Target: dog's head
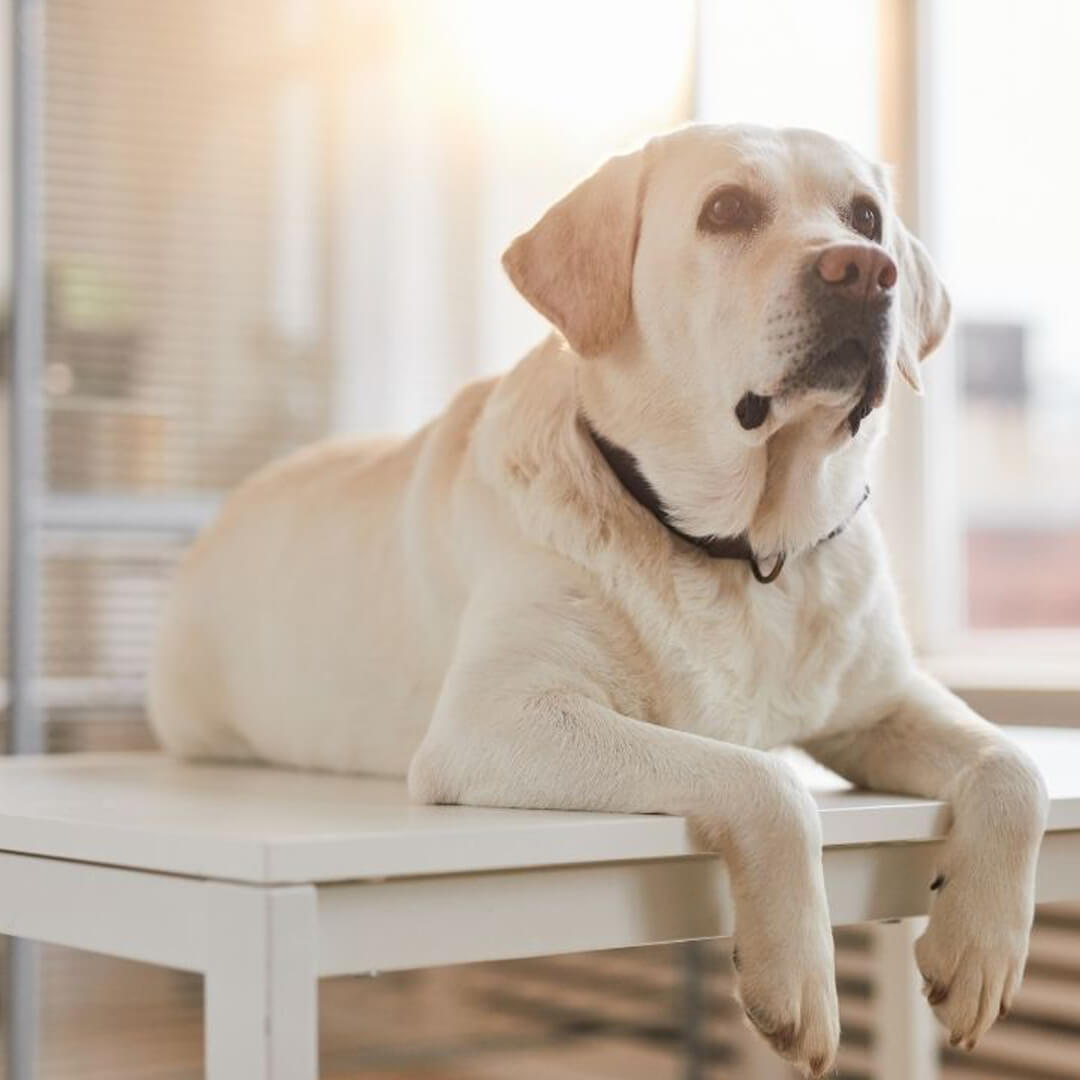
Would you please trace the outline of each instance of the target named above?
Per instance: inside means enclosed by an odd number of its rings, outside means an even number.
[[[699,535],[748,531],[760,550],[792,550],[813,542],[835,524],[864,481],[860,466],[894,368],[920,390],[919,363],[936,345],[947,327],[949,300],[922,246],[896,218],[884,172],[835,139],[809,131],[694,126],[653,140],[636,153],[613,158],[547,212],[533,229],[514,240],[503,262],[518,291],[557,327],[578,355],[582,406],[601,431],[633,452],[680,528]]]

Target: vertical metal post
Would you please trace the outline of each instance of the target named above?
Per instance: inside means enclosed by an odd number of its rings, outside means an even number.
[[[682,1023],[684,1058],[683,1072],[684,1080],[704,1080],[705,1070],[704,1035],[705,1021],[704,980],[705,961],[704,942],[690,941],[682,944]],[[686,121],[702,120],[702,0],[694,0],[685,104]]]
[[[41,379],[44,341],[44,306],[42,260],[41,102],[43,55],[43,0],[12,0],[13,137],[12,233],[13,237],[13,341],[10,394],[10,483],[9,750],[14,753],[36,752],[42,748],[42,726],[35,694],[40,586],[40,568],[37,515],[43,486],[43,457]],[[8,951],[6,1069],[7,1080],[31,1080],[35,1072],[38,997],[36,951],[32,943],[11,938]]]
[[[704,1034],[705,1020],[704,982],[705,968],[704,943],[700,941],[692,941],[682,944],[682,1027],[684,1042],[684,1080],[704,1080],[705,1074]]]
[[[682,945],[682,1027],[684,1043],[684,1080],[704,1080],[705,1071],[704,1048],[704,965],[704,943],[690,940]],[[702,120],[702,74],[701,61],[702,39],[702,0],[695,0],[693,14],[685,107],[687,121]]]
[[[10,752],[33,753],[42,749],[42,727],[34,691],[37,669],[39,585],[38,515],[43,485],[43,452],[41,378],[44,342],[44,308],[41,249],[40,80],[42,29],[41,0],[14,0],[13,233],[13,350],[11,370],[10,433],[11,439],[10,576]]]

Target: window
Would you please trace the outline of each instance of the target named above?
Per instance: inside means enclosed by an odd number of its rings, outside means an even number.
[[[1021,5],[1002,0],[938,0],[928,6],[924,147],[926,154],[926,230],[954,299],[955,332],[950,350],[933,374],[928,394],[942,393],[950,408],[934,412],[935,444],[942,447],[950,494],[937,508],[956,537],[945,549],[956,557],[951,589],[942,593],[940,623],[951,631],[1080,627],[1080,316],[1075,297],[1080,230],[1074,179],[1080,167],[1080,144],[1062,125],[1066,102],[1080,101],[1080,7],[1068,0],[1031,0]]]

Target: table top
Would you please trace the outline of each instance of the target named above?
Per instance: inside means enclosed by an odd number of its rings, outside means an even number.
[[[698,854],[684,819],[664,816],[410,805],[403,781],[312,774],[259,767],[181,763],[154,752],[36,756],[0,759],[0,850],[169,873],[267,884],[375,879],[642,859],[673,858]],[[825,846],[927,841],[944,835],[949,812],[942,802],[857,791],[798,751],[786,751],[809,784],[819,805]],[[1007,732],[1039,762],[1051,794],[1050,830],[1080,830],[1080,730],[1019,728]]]

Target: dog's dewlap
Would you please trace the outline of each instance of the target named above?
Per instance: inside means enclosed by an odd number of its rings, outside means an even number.
[[[770,398],[757,395],[748,391],[739,401],[735,410],[735,414],[741,426],[747,430],[752,430],[761,426],[767,418],[770,406]]]

